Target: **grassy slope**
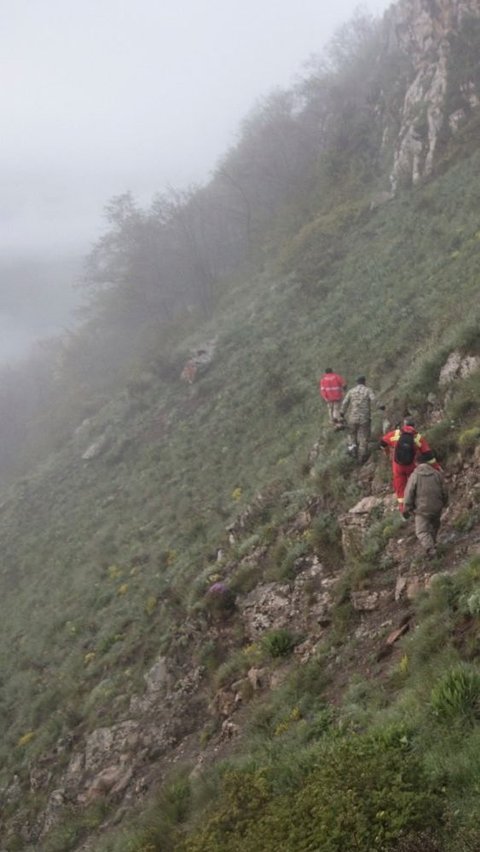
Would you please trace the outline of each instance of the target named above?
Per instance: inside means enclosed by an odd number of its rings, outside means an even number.
[[[82,462],[74,440],[44,464],[31,478],[11,489],[1,507],[0,534],[2,539],[0,652],[3,686],[1,712],[4,728],[2,756],[4,782],[46,751],[73,726],[82,731],[113,720],[112,698],[133,692],[148,662],[168,643],[168,632],[175,615],[163,600],[171,583],[178,589],[185,607],[195,595],[180,593],[185,581],[197,578],[224,539],[224,527],[258,489],[279,480],[285,488],[312,489],[302,476],[302,463],[317,437],[323,412],[318,403],[315,378],[330,363],[351,380],[361,370],[387,401],[408,399],[413,388],[418,400],[432,388],[422,367],[478,317],[478,195],[480,155],[474,154],[428,185],[371,212],[367,206],[345,232],[344,220],[339,218],[344,257],[331,263],[317,286],[271,271],[225,295],[208,327],[198,329],[191,345],[218,333],[217,359],[191,391],[176,381],[162,382],[152,369],[152,381],[112,400],[92,427],[92,438],[108,427],[113,438],[110,448],[94,462]],[[300,235],[291,251],[300,259],[315,248],[315,225],[305,238]],[[17,747],[20,738],[31,731],[36,733],[27,746]],[[349,505],[348,482],[341,498]],[[239,503],[232,495],[236,488],[242,491]]]

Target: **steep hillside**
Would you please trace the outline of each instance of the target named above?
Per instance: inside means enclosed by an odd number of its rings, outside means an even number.
[[[26,449],[26,475],[4,490],[0,507],[2,617],[0,627],[2,758],[2,847],[6,850],[233,850],[304,849],[357,850],[476,850],[480,835],[475,809],[478,729],[478,601],[480,385],[478,307],[480,153],[477,149],[476,70],[466,63],[442,87],[443,96],[470,85],[453,133],[428,142],[422,168],[392,194],[378,194],[379,184],[389,182],[387,164],[358,181],[356,152],[332,148],[329,172],[322,152],[317,189],[335,184],[334,171],[351,158],[351,172],[339,171],[336,193],[316,198],[303,186],[304,206],[279,205],[268,222],[262,210],[263,259],[252,257],[225,278],[207,315],[175,313],[134,364],[104,386],[82,376],[56,411],[40,411],[36,463]],[[445,464],[453,495],[436,562],[428,565],[391,503],[389,469],[372,444],[371,462],[359,470],[347,455],[344,435],[331,432],[316,389],[317,377],[329,363],[352,380],[365,372],[394,423],[408,406]],[[438,43],[445,51],[444,73],[475,6],[453,1],[449,4],[400,4],[385,25],[400,38],[405,20],[431,24],[424,54],[409,53],[410,70],[399,84],[402,105],[423,61],[435,65]],[[397,163],[406,150],[408,110],[402,106],[386,161]],[[192,385],[179,380],[186,359],[207,352]],[[123,304],[109,291],[101,295],[101,311]],[[451,381],[441,371],[451,353],[457,353]],[[57,437],[54,449],[47,440],[50,424]]]

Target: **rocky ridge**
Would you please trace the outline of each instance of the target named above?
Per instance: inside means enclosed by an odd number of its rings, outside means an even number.
[[[434,161],[442,131],[446,128],[452,133],[456,133],[472,110],[479,106],[480,98],[475,79],[464,80],[458,93],[459,103],[452,112],[448,113],[447,92],[449,84],[449,63],[453,42],[469,19],[479,16],[480,10],[476,0],[401,0],[389,9],[385,16],[389,49],[398,49],[407,56],[412,65],[411,79],[407,88],[399,116],[400,126],[394,142],[394,157],[391,179],[392,191],[407,182],[417,183],[432,172]]]

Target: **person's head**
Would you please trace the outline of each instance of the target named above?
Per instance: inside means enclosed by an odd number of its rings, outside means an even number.
[[[361,385],[365,385],[366,383],[366,377],[362,375],[363,376],[359,376],[356,380],[356,384]]]
[[[405,416],[403,420],[403,425],[406,426],[411,427],[415,427],[415,421],[413,417],[409,416]]]
[[[325,369],[325,373],[327,374],[331,374],[333,372],[332,368],[329,367]]]
[[[423,453],[419,453],[417,457],[417,460],[419,464],[426,463],[428,463],[432,461],[434,457],[432,451],[430,451]]]

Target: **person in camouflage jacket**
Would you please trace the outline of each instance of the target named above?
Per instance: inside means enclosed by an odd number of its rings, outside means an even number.
[[[366,379],[363,375],[356,380],[356,384],[344,397],[341,408],[341,416],[346,419],[349,436],[349,452],[362,464],[368,457],[369,452],[368,447],[371,434],[371,425],[372,407],[376,402],[375,394],[366,384]],[[379,409],[383,410],[385,406],[379,405]]]

